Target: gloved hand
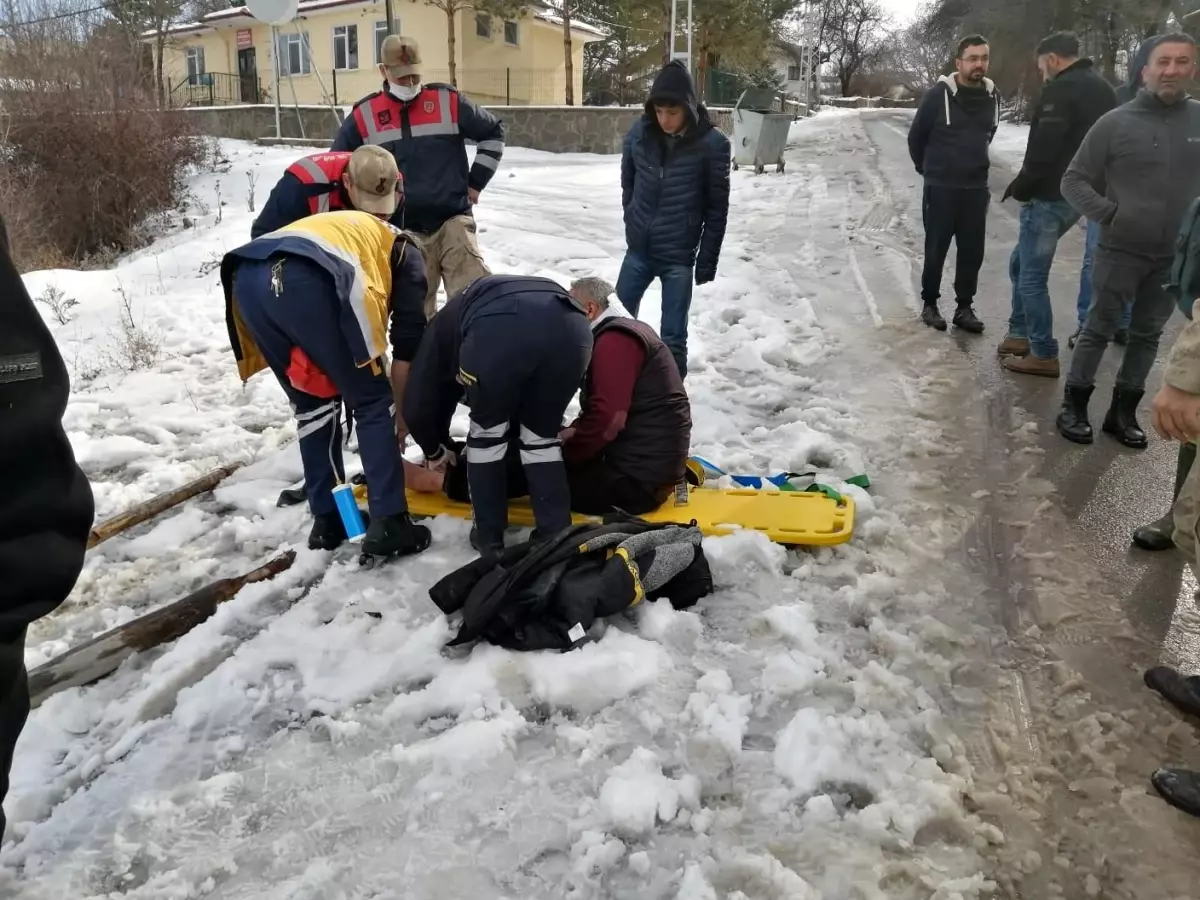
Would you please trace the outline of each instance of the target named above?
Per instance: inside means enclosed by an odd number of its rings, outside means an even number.
[[[695,273],[695,285],[701,285],[712,282],[715,279],[716,271],[715,267],[711,268],[703,267],[705,268],[697,267]]]

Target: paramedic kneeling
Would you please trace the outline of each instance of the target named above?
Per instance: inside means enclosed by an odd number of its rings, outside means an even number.
[[[451,459],[449,425],[461,397],[471,410],[465,456],[474,520],[472,543],[482,556],[494,556],[503,550],[508,517],[509,478],[506,466],[510,445],[515,445],[529,490],[538,535],[548,537],[570,525],[570,498],[559,434],[566,409],[586,371],[592,348],[592,336],[584,310],[557,282],[537,277],[491,275],[478,279],[453,297],[433,318],[413,365],[403,402],[410,433],[433,466],[444,467]]]
[[[691,432],[690,404],[671,352],[649,325],[615,313],[608,306],[613,287],[599,278],[584,278],[572,284],[570,295],[591,321],[594,347],[581,391],[581,415],[561,433],[572,509],[578,513],[601,515],[617,510],[640,516],[661,506],[684,477]],[[444,491],[451,500],[469,501],[468,481],[460,464],[427,468],[406,463],[408,483],[416,491]],[[511,498],[526,494],[518,458],[510,452],[507,461],[507,495]]]
[[[269,366],[277,375],[295,411],[309,506],[316,519],[308,541],[312,549],[333,549],[347,539],[331,489],[346,480],[341,457],[340,396],[354,417],[369,493],[371,520],[362,545],[363,554],[382,557],[419,553],[431,543],[429,530],[408,517],[400,444],[406,435],[400,404],[409,367],[425,328],[423,308],[426,279],[421,253],[405,233],[367,211],[337,211],[310,216],[228,253],[221,266],[230,337],[243,381]],[[389,157],[390,181],[379,186],[381,195],[393,197],[398,173]],[[387,365],[387,343],[389,320],[394,361]]]

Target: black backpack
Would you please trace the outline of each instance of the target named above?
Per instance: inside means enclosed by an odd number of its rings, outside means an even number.
[[[1180,310],[1191,320],[1194,302],[1200,297],[1200,198],[1196,198],[1189,207],[1184,216],[1175,244],[1175,258],[1170,270],[1170,279],[1166,287],[1175,298]]]

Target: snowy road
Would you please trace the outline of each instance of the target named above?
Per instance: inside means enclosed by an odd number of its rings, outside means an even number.
[[[718,282],[696,293],[691,361],[696,451],[739,471],[817,468],[838,479],[867,470],[875,483],[851,545],[813,553],[787,553],[753,535],[706,541],[721,590],[690,613],[650,606],[612,626],[598,644],[567,656],[516,655],[481,646],[465,657],[440,651],[450,631],[424,594],[436,577],[467,559],[464,523],[438,521],[429,553],[368,574],[308,551],[279,583],[250,589],[169,650],[140,659],[94,688],[64,692],[35,713],[19,748],[3,865],[19,898],[780,898],[886,900],[1192,897],[1198,874],[1194,828],[1146,792],[1148,772],[1161,762],[1196,761],[1193,735],[1139,689],[1138,667],[1157,657],[1195,661],[1196,613],[1170,557],[1131,564],[1113,550],[1121,522],[1101,492],[1084,502],[1084,468],[1119,480],[1165,457],[1161,445],[1134,459],[1098,444],[1071,457],[1043,432],[1056,384],[1027,386],[998,377],[992,349],[1008,299],[1004,265],[1016,224],[996,206],[980,311],[992,329],[983,340],[935,335],[915,322],[920,192],[903,148],[903,114],[843,112],[797,125],[786,176],[734,174],[733,212]],[[30,635],[31,664],[220,574],[243,570],[306,531],[302,512],[272,508],[277,489],[299,476],[294,451],[271,452],[294,433],[278,388],[262,378],[243,393],[229,364],[214,273],[196,271],[246,234],[245,170],[261,170],[260,200],[289,155],[228,144],[229,171],[198,178],[195,224],[107,273],[39,273],[27,279],[34,294],[53,282],[81,300],[81,316],[58,331],[69,364],[97,378],[80,380],[67,422],[106,515],[222,461],[259,460],[211,498],[94,552],[72,602]],[[496,271],[615,277],[622,249],[616,159],[511,151],[479,210],[481,246]],[[152,371],[120,376],[87,355],[114,327],[121,286],[169,351]],[[1054,290],[1067,297],[1078,244],[1065,253]],[[1162,498],[1166,475],[1135,480]],[[230,204],[216,223],[216,181]],[[1097,541],[1088,528],[1098,515],[1110,522]],[[643,314],[657,325],[656,296]]]

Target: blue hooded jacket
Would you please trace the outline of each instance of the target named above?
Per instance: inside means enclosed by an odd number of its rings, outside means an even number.
[[[1154,48],[1159,42],[1160,38],[1156,36],[1143,41],[1140,45],[1129,68],[1129,75],[1127,81],[1115,89],[1118,104],[1127,103],[1135,97],[1144,85],[1142,71],[1148,63],[1150,55]]]
[[[634,124],[624,140],[621,168],[622,194],[626,239],[629,250],[664,265],[696,266],[697,277],[715,275],[725,230],[729,203],[731,149],[729,140],[713,126],[703,105],[698,103],[690,73],[680,61],[669,62],[656,78],[645,106],[645,115]],[[654,109],[655,102],[684,106],[690,123],[682,135],[668,137],[658,125]]]

